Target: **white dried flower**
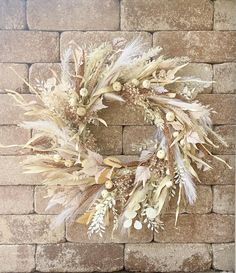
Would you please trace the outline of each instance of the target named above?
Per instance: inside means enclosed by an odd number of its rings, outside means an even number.
[[[104,190],[101,192],[101,196],[104,198],[107,198],[109,194],[110,193],[106,190]]]
[[[164,159],[166,154],[164,150],[159,150],[156,155],[157,155],[157,158],[162,159]]]
[[[151,82],[149,80],[145,80],[142,82],[142,86],[147,89],[149,89],[151,85]]]
[[[105,183],[105,188],[107,189],[111,189],[113,186],[113,184],[111,180],[107,180]]]
[[[86,113],[86,109],[83,107],[78,107],[77,112],[78,115],[82,117],[83,115],[84,117]]]
[[[178,131],[174,131],[176,132],[173,132],[173,137],[175,138],[179,136],[179,132]]]
[[[114,82],[112,86],[113,90],[117,92],[121,91],[122,87],[121,83],[117,81],[115,82]]]
[[[138,86],[139,84],[139,80],[135,79],[132,79],[131,83],[135,86]]]
[[[175,114],[174,113],[170,111],[171,112],[167,112],[166,116],[166,120],[170,122],[174,121],[175,119]]]
[[[88,94],[88,90],[85,88],[81,88],[80,90],[80,94],[82,97],[86,97]]]

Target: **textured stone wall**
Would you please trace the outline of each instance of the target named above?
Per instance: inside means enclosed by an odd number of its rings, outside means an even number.
[[[213,151],[234,166],[235,143],[234,137],[236,120],[235,114],[236,90],[236,0],[230,0],[43,0],[0,0],[0,142],[4,144],[23,143],[29,139],[31,132],[16,127],[23,115],[12,103],[4,89],[15,89],[26,97],[32,97],[27,87],[8,67],[13,66],[19,75],[33,84],[35,78],[43,79],[49,74],[49,68],[57,69],[62,53],[72,39],[80,45],[95,43],[119,37],[123,37],[129,40],[140,35],[148,46],[162,46],[164,54],[168,56],[190,56],[192,63],[184,71],[215,82],[198,97],[203,102],[212,105],[218,113],[213,118],[215,130],[221,133],[229,143],[229,147]],[[88,241],[85,226],[68,223],[53,231],[49,227],[55,214],[59,212],[60,207],[45,212],[47,201],[44,197],[46,192],[44,187],[40,185],[41,177],[22,174],[18,163],[25,157],[19,150],[12,148],[8,150],[0,150],[0,272],[53,272],[136,271],[147,272],[234,271],[234,173],[218,162],[213,162],[215,169],[207,173],[201,174],[202,184],[198,186],[198,201],[194,207],[182,206],[178,227],[174,228],[174,211],[172,205],[165,217],[166,227],[164,231],[154,234],[147,230],[132,232],[129,237],[116,233],[112,240],[109,234],[102,239],[96,237]],[[107,119],[110,127],[94,129],[103,153],[130,156],[135,156],[130,146],[152,135],[153,128],[144,123],[142,117],[125,106],[113,105],[113,111],[105,110],[102,115]]]

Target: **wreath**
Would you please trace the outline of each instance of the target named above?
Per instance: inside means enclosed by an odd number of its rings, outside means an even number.
[[[58,225],[67,219],[88,225],[88,237],[95,233],[102,236],[107,225],[112,225],[114,230],[118,228],[127,229],[133,227],[138,231],[145,225],[156,232],[163,227],[162,216],[171,198],[177,194],[176,213],[176,223],[179,212],[180,203],[183,197],[192,205],[196,199],[196,188],[194,180],[198,180],[197,169],[209,170],[208,155],[224,161],[220,158],[210,153],[210,146],[218,147],[211,139],[218,139],[223,145],[227,145],[223,139],[213,131],[210,116],[212,109],[193,99],[201,91],[211,83],[192,77],[181,77],[178,72],[190,62],[186,57],[176,58],[165,58],[160,55],[161,47],[153,48],[144,53],[144,45],[139,38],[127,44],[123,39],[117,39],[110,43],[104,43],[97,47],[80,48],[72,41],[63,56],[60,75],[52,71],[53,76],[45,81],[38,81],[34,88],[27,83],[35,96],[35,100],[28,102],[20,94],[8,90],[30,119],[19,125],[34,132],[32,138],[22,147],[31,151],[24,163],[25,173],[41,173],[44,177],[44,184],[48,186],[58,185],[49,189],[48,194],[51,198],[47,208],[60,204],[64,209],[55,219],[54,224]],[[96,140],[90,129],[91,124],[107,126],[106,121],[99,116],[99,112],[106,107],[106,101],[117,101],[129,105],[131,110],[135,107],[143,110],[145,120],[156,127],[155,137],[150,141],[140,144],[141,150],[139,160],[126,163],[113,156],[105,157],[99,154],[96,145]]]

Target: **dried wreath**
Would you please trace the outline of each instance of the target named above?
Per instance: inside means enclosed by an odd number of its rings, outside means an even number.
[[[144,53],[143,43],[138,39],[126,44],[121,38],[111,43],[104,43],[97,47],[82,49],[72,42],[63,57],[60,77],[52,70],[53,76],[45,81],[37,81],[36,87],[28,86],[36,94],[37,100],[28,102],[20,94],[8,90],[25,112],[31,119],[22,123],[21,127],[34,130],[33,136],[23,147],[32,151],[24,162],[26,173],[40,173],[45,176],[44,185],[55,185],[59,187],[50,187],[48,194],[50,198],[48,209],[60,203],[64,208],[54,221],[57,225],[69,219],[88,225],[88,236],[97,233],[101,236],[111,221],[114,230],[120,227],[128,230],[131,226],[140,231],[144,224],[153,231],[163,227],[161,217],[171,198],[177,194],[176,221],[179,213],[180,202],[183,195],[191,205],[196,199],[196,191],[193,179],[199,180],[196,169],[211,169],[210,165],[202,159],[206,155],[210,155],[222,161],[222,159],[210,153],[209,146],[217,147],[209,137],[217,138],[223,145],[227,145],[222,138],[212,130],[210,115],[211,109],[196,101],[191,101],[200,91],[211,83],[196,78],[178,76],[178,72],[188,64],[188,58],[165,58],[159,55],[161,48],[153,48]],[[102,124],[107,126],[106,121],[99,117],[98,112],[107,107],[104,103],[109,100],[123,103],[143,109],[145,120],[156,127],[154,140],[143,144],[139,160],[125,163],[113,156],[103,157],[96,149],[96,141],[89,128],[90,124]],[[181,84],[182,89],[176,88],[176,84]]]

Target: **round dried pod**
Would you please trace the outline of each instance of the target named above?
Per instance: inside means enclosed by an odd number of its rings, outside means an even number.
[[[121,161],[114,157],[110,156],[111,157],[106,157],[103,161],[105,165],[116,168],[120,168],[122,167],[121,162]]]
[[[81,88],[79,92],[81,93],[79,94],[83,97],[86,97],[88,94],[88,90],[85,88]]]
[[[113,186],[113,182],[111,180],[107,180],[105,183],[105,188],[107,189],[111,189]]]
[[[115,82],[114,82],[112,86],[113,90],[117,92],[121,91],[122,87],[121,83],[117,81]]]
[[[149,219],[155,219],[157,215],[157,212],[154,208],[150,207],[146,209],[146,214]]]
[[[68,167],[68,168],[73,166],[73,162],[70,160],[66,160],[64,163],[65,166]]]
[[[109,193],[107,190],[102,190],[101,195],[104,199],[105,198],[108,197]]]
[[[174,121],[175,119],[175,114],[174,113],[170,111],[171,112],[167,112],[166,116],[166,120],[170,122]]]
[[[75,97],[71,97],[69,101],[69,104],[74,107],[77,105],[77,98]]]
[[[135,86],[138,86],[139,84],[139,80],[135,79],[132,79],[131,83]]]
[[[151,85],[151,82],[149,80],[145,80],[142,82],[142,86],[146,89],[149,89]]]
[[[125,228],[130,228],[132,224],[132,220],[130,219],[128,219],[124,221],[123,226]]]
[[[142,228],[142,223],[140,221],[136,220],[134,223],[134,228],[137,230],[141,230]]]
[[[78,107],[77,112],[78,115],[82,117],[86,115],[86,109],[83,107]]]
[[[186,145],[185,144],[185,140],[183,139],[181,139],[180,144],[182,146]]]
[[[156,158],[163,159],[164,159],[166,155],[165,151],[163,150],[159,150],[156,155],[158,157]]]
[[[135,218],[137,214],[137,212],[133,211],[126,210],[124,214],[126,218],[131,219]]]

